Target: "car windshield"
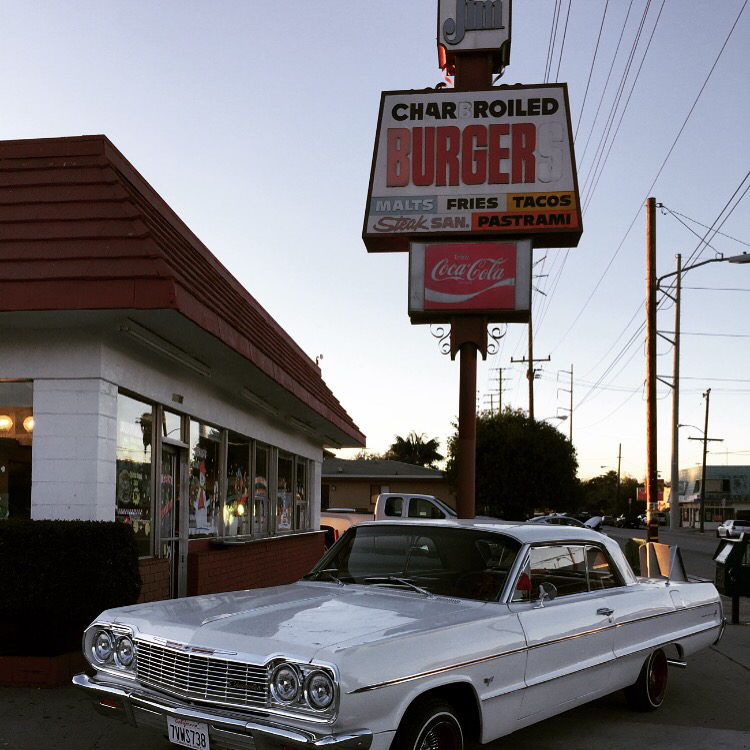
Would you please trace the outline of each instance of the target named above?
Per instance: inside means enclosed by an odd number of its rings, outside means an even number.
[[[449,596],[486,601],[497,600],[503,590],[508,574],[521,546],[519,542],[502,534],[462,528],[413,525],[364,526],[358,525],[350,528],[305,579],[398,588],[419,594]]]

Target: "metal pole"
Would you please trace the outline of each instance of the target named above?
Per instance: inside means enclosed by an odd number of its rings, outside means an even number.
[[[647,542],[658,542],[658,525],[652,515],[658,506],[657,455],[656,342],[656,200],[651,196],[647,202],[647,374],[647,480],[646,484],[647,500]]]
[[[681,292],[681,254],[677,254],[677,267],[675,293],[674,343],[673,355],[672,412],[672,446],[670,508],[670,529],[677,529],[681,524],[679,501],[679,392],[680,346],[680,332],[681,322],[680,318]]]
[[[704,534],[704,517],[705,497],[706,475],[706,463],[707,453],[708,431],[709,407],[710,394],[711,390],[709,387],[704,394],[706,400],[705,421],[705,425],[703,441],[703,451],[702,468],[701,489],[699,510],[700,516],[700,533]]]
[[[529,313],[528,332],[528,368],[527,372],[529,395],[529,418],[532,422],[534,419],[534,371],[533,348],[532,319],[530,309]]]
[[[475,518],[475,509],[476,403],[475,395],[477,363],[477,347],[471,343],[464,343],[460,348],[459,416],[458,443],[457,511],[458,518]]]
[[[621,442],[618,446],[618,458],[617,479],[615,504],[615,508],[619,510],[619,494],[620,490],[621,470]]]
[[[570,421],[569,426],[569,439],[572,445],[573,427],[573,363],[571,363],[570,380],[570,402],[569,417]]]

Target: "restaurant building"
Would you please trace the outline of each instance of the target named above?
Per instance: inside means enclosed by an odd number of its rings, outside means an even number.
[[[142,600],[157,599],[288,582],[310,569],[324,549],[319,527],[321,472],[324,449],[365,446],[364,436],[322,380],[320,369],[223,266],[104,135],[0,142],[0,518],[116,520],[133,525],[141,556]]]

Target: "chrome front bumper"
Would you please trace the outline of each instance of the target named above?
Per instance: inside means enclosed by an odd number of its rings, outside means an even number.
[[[208,724],[211,748],[233,748],[237,750],[262,750],[285,747],[302,748],[339,748],[347,750],[367,750],[371,746],[373,736],[371,730],[358,730],[342,734],[328,735],[300,729],[275,722],[261,717],[249,719],[236,712],[220,712],[183,703],[136,685],[127,686],[104,677],[82,673],[73,677],[72,684],[83,690],[94,700],[98,712],[103,715],[122,719],[134,726],[148,726],[166,731],[166,717],[170,716]]]

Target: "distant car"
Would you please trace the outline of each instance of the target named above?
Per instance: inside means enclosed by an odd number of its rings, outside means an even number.
[[[730,520],[727,520],[720,524],[717,530],[717,536],[721,538],[738,538],[743,532],[750,534],[750,520],[734,519]]]
[[[615,518],[614,516],[605,514],[602,518],[602,524],[611,526],[615,525]]]
[[[615,520],[615,526],[622,528],[631,528],[638,529],[641,525],[640,516],[636,515],[622,514]]]

